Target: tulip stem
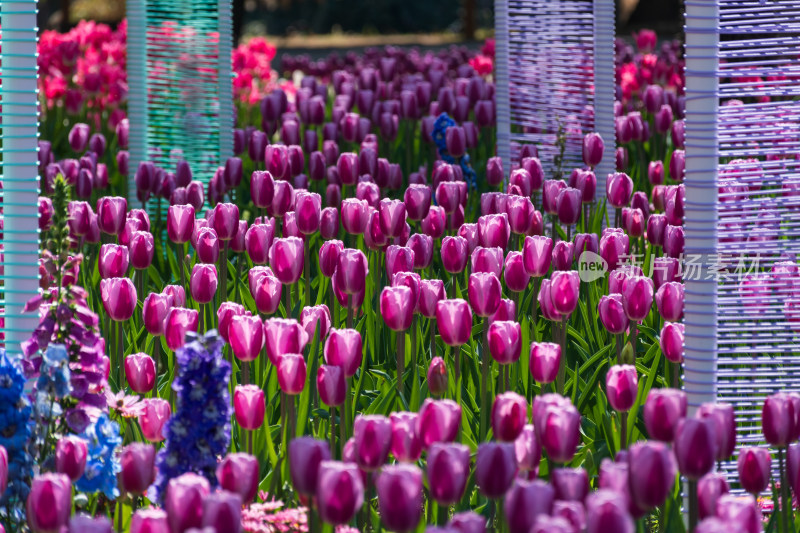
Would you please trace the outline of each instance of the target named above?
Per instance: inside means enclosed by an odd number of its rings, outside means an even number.
[[[155,370],[155,378],[153,392],[153,397],[158,397],[158,382],[159,370],[161,354],[161,346],[160,337],[154,337],[153,355]]]
[[[219,275],[221,279],[221,293],[218,293],[219,301],[220,305],[223,301],[227,301],[228,295],[227,289],[228,265],[228,241],[222,241],[222,252],[220,260],[220,270]]]
[[[621,360],[622,352],[622,338],[621,334],[616,334],[615,337],[616,353],[617,359],[617,363],[618,365],[622,364]]]
[[[248,454],[252,455],[253,451],[253,433],[252,429],[247,431],[248,435]]]
[[[292,312],[292,285],[286,285],[286,290],[284,291],[286,296],[286,306],[285,310],[286,318],[291,318]]]
[[[331,453],[334,460],[338,458],[335,437],[336,430],[335,419],[336,408],[333,406],[329,406],[329,422],[330,444]]]
[[[781,508],[782,530],[787,533],[791,531],[789,528],[789,517],[792,513],[792,509],[789,496],[788,483],[785,460],[785,453],[786,447],[779,447],[778,452],[781,486]]]
[[[564,391],[564,387],[566,370],[567,348],[566,344],[567,334],[567,318],[565,315],[562,320],[560,331],[559,331],[561,347],[561,355],[557,377],[557,391],[559,395],[563,395]]]
[[[250,361],[240,361],[242,377],[242,384],[248,385],[250,381]]]
[[[403,381],[403,375],[405,363],[404,359],[405,351],[405,331],[396,331],[396,344],[397,348],[396,352],[397,374],[397,400],[398,408],[402,411],[402,401],[401,401]]]
[[[625,450],[627,449],[627,437],[628,415],[628,411],[622,411],[620,417],[621,422],[620,425],[620,449]]]
[[[436,326],[436,322],[435,318],[431,318],[429,321],[430,332],[431,360],[436,356],[435,330]]]
[[[123,326],[121,320],[118,324],[117,345],[117,349],[118,363],[116,371],[117,377],[117,384],[120,391],[123,387],[122,383],[121,368],[124,363],[123,332]]]
[[[351,329],[353,324],[353,319],[352,298],[353,298],[352,294],[348,294],[347,299],[347,320],[346,324],[348,329]]]
[[[532,299],[531,316],[531,330],[532,328],[531,338],[533,341],[538,342],[537,336],[537,332],[538,308],[538,295],[540,286],[541,278],[537,276],[534,280]]]
[[[186,286],[186,282],[185,265],[184,259],[185,255],[184,250],[185,243],[175,243],[176,254],[176,258],[177,262],[180,272],[180,276],[181,286],[184,290],[188,290]]]
[[[311,306],[310,270],[310,239],[307,235],[304,241],[305,246],[304,263],[305,293],[305,306]]]
[[[413,376],[415,383],[418,375],[418,371],[417,364],[418,366],[417,347],[417,338],[418,320],[415,313],[412,318],[411,335],[411,344],[412,366]]]
[[[488,318],[483,318],[483,331],[482,342],[483,342],[481,358],[481,392],[480,409],[481,413],[480,420],[481,439],[486,435],[486,416],[487,410],[486,405],[488,382],[489,365],[490,363],[488,347]]]
[[[455,376],[456,396],[456,400],[459,405],[461,405],[461,346],[452,347],[455,364]]]
[[[698,504],[697,481],[690,479],[687,482],[689,494],[689,526],[688,531],[695,531],[698,521]]]

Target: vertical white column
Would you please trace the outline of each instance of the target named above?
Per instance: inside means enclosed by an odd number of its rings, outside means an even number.
[[[128,200],[138,206],[134,179],[136,170],[139,164],[147,159],[147,70],[146,66],[147,50],[147,17],[146,0],[126,0],[126,14],[128,26],[127,39],[127,74],[129,90],[128,95],[128,115],[130,132],[129,139],[129,151],[130,159],[128,183]]]
[[[219,164],[224,165],[225,160],[233,155],[233,135],[234,119],[232,87],[232,66],[231,62],[232,44],[232,9],[231,0],[218,0],[219,24],[218,71],[219,93],[219,153]]]
[[[594,131],[600,134],[604,142],[605,149],[601,163],[595,169],[596,178],[603,192],[608,174],[615,171],[615,160],[616,136],[614,111],[615,89],[615,2],[611,0],[593,0],[594,16],[594,38],[593,42],[594,78],[594,95],[593,99],[594,121]],[[606,208],[609,220],[614,221],[614,208],[607,204]]]
[[[511,128],[509,78],[509,29],[508,0],[495,0],[495,61],[494,70],[496,113],[496,129],[497,155],[501,157],[506,178],[508,177],[511,167]]]
[[[690,417],[701,403],[717,400],[717,283],[707,267],[714,261],[717,248],[717,176],[719,147],[718,140],[719,79],[717,75],[718,67],[719,35],[717,29],[719,18],[718,0],[694,0],[686,3],[686,93],[685,146],[686,158],[685,195],[685,258],[699,258],[703,266],[700,272],[684,277],[685,289],[685,310],[684,385],[688,398]]]
[[[2,182],[3,258],[1,275],[5,324],[2,329],[5,335],[5,347],[8,353],[21,354],[20,343],[29,337],[39,320],[36,313],[22,314],[24,304],[38,293],[39,278],[38,269],[39,247],[38,208],[39,181],[38,160],[38,89],[36,0],[3,0],[0,4],[0,24],[2,28],[0,62],[2,69],[0,92],[0,122],[2,126]]]

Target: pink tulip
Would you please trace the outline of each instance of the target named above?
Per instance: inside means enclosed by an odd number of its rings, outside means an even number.
[[[185,336],[188,331],[196,332],[199,324],[199,314],[197,310],[186,309],[181,307],[173,307],[166,316],[165,337],[168,347],[174,351],[183,346],[185,342]]]
[[[687,398],[685,392],[675,389],[666,388],[662,389],[652,389],[649,394],[643,410],[644,421],[650,438],[664,442],[671,442],[674,438],[676,428],[678,421],[686,416],[687,408]]]
[[[275,229],[274,222],[270,223],[258,224],[252,224],[245,234],[245,248],[249,257],[254,264],[263,265],[267,263],[269,258],[269,253],[274,237]]]
[[[326,304],[316,306],[304,307],[301,312],[300,321],[307,334],[309,339],[313,339],[318,326],[320,339],[325,339],[331,326],[331,321],[330,312]]]
[[[417,308],[420,313],[427,318],[436,318],[437,303],[445,299],[444,283],[440,280],[434,279],[432,280],[420,280],[419,296],[417,304]]]
[[[530,353],[530,371],[533,378],[536,382],[544,384],[550,383],[554,381],[560,368],[561,352],[561,348],[558,344],[546,342],[538,343],[535,342],[531,344]]]
[[[352,198],[348,198],[342,201],[341,210],[341,221],[345,231],[351,234],[363,234],[367,227],[369,210],[369,205],[366,201]]]
[[[511,231],[508,220],[508,216],[504,213],[500,214],[484,215],[478,218],[478,235],[481,246],[488,247],[498,247],[504,250],[507,246]]]
[[[551,280],[546,278],[541,281],[540,289],[537,297],[538,305],[543,317],[548,320],[561,322],[562,317],[559,311],[554,307],[551,291]]]
[[[608,332],[616,335],[624,333],[627,329],[629,325],[629,320],[624,311],[621,294],[616,293],[607,295],[603,295],[600,299],[598,306],[598,312],[601,322]]]
[[[658,442],[637,442],[630,447],[628,460],[630,491],[632,498],[637,506],[642,509],[648,509],[662,505],[670,494],[675,483],[677,468],[674,456],[666,444]]]
[[[747,446],[740,449],[737,463],[737,467],[740,483],[743,489],[752,494],[757,495],[767,489],[771,476],[771,454],[767,448]]]
[[[152,390],[155,384],[156,376],[156,372],[154,360],[149,356],[143,353],[129,354],[125,359],[124,366],[127,381],[132,390],[137,393],[143,394]]]
[[[428,268],[431,264],[433,256],[433,251],[434,245],[432,237],[420,233],[416,233],[410,236],[406,244],[414,253],[414,268],[420,270]]]
[[[550,267],[552,257],[553,243],[551,238],[540,236],[529,236],[525,238],[523,249],[523,266],[529,275],[535,277],[542,277],[546,275]]]
[[[426,216],[422,221],[422,229],[424,233],[435,239],[442,237],[444,233],[446,224],[446,215],[443,208],[439,206],[431,206]]]
[[[100,286],[101,299],[105,310],[111,319],[118,322],[127,321],[132,317],[136,307],[137,299],[136,290],[132,281],[128,278],[114,277],[116,278],[101,279]]]
[[[419,459],[422,449],[420,438],[417,434],[417,428],[418,414],[409,412],[394,412],[390,414],[391,426],[391,452],[398,461],[403,462],[415,462]]]
[[[422,443],[422,448],[427,449],[433,444],[439,442],[453,442],[457,436],[461,420],[461,407],[452,400],[440,400],[426,399],[420,409],[417,421],[416,431]]]
[[[268,171],[254,171],[251,176],[250,189],[252,201],[256,207],[263,209],[267,208],[271,206],[274,193],[274,182],[272,174]]]
[[[304,245],[302,239],[295,237],[288,237],[274,240],[269,252],[270,265],[275,275],[283,284],[288,285],[296,283],[300,278],[303,272],[304,262]]]
[[[674,363],[681,363],[683,360],[684,324],[680,323],[665,323],[661,331],[660,338],[660,346],[666,359]]]
[[[71,481],[75,482],[83,476],[85,470],[88,452],[88,445],[86,440],[76,436],[63,436],[56,442],[55,451],[55,471],[59,473],[67,475]],[[5,469],[7,472],[7,452],[3,447]],[[5,489],[8,485],[6,480],[0,486]]]
[[[164,508],[167,513],[171,531],[185,531],[190,528],[198,528],[202,526],[203,502],[210,494],[210,486],[208,480],[203,476],[193,473],[185,473],[170,480],[167,487],[166,495],[164,499]]]
[[[515,292],[521,292],[526,289],[531,278],[524,267],[523,253],[515,251],[511,251],[507,254],[504,266],[505,275],[504,280],[508,289]]]
[[[542,208],[547,214],[557,215],[557,197],[560,192],[568,186],[563,180],[544,180],[543,187]]]
[[[486,273],[474,273],[470,275],[468,289],[470,304],[473,309],[479,316],[486,317],[490,316],[496,311],[500,304],[501,296],[501,286],[499,280],[494,274]]]
[[[173,205],[168,208],[167,219],[167,228],[168,238],[175,243],[184,243],[189,241],[194,230],[195,220],[195,210],[193,206],[189,205]]]
[[[503,497],[511,486],[517,472],[514,446],[510,443],[487,442],[479,444],[475,464],[475,480],[481,494],[491,499],[498,499]],[[508,501],[513,501],[513,491]]]
[[[385,287],[381,293],[380,298],[380,308],[381,314],[387,326],[394,331],[404,331],[410,328],[416,303],[412,297],[412,291],[408,287],[402,286],[397,287]]]
[[[257,492],[260,479],[259,472],[259,464],[257,459],[251,455],[244,453],[231,453],[224,457],[217,466],[215,475],[221,489],[237,495],[242,503],[247,504],[253,500]]]
[[[470,260],[471,262],[471,273],[485,272],[494,274],[499,279],[501,275],[504,263],[503,252],[499,247],[489,248],[478,246],[472,252]]]
[[[270,361],[273,365],[278,366],[279,357],[287,353],[302,353],[303,350],[309,339],[304,329],[299,322],[293,319],[273,318],[264,321],[264,331],[266,351]]]
[[[171,414],[170,403],[166,400],[155,398],[142,400],[143,406],[138,417],[139,426],[141,427],[144,438],[151,442],[160,442],[164,440],[162,431]]]
[[[240,361],[247,362],[255,360],[258,356],[264,344],[263,325],[260,318],[256,316],[239,315],[231,317],[228,329],[228,336],[232,352]]]
[[[577,271],[557,271],[552,274],[550,279],[551,283],[550,289],[552,302],[554,309],[563,316],[569,317],[577,306],[578,299],[579,295],[580,279]]]
[[[629,319],[640,323],[648,314],[652,306],[654,285],[652,279],[642,276],[631,276],[627,280],[622,293],[622,304]]]
[[[27,520],[31,530],[37,533],[57,532],[66,527],[72,509],[70,480],[65,474],[49,473],[37,475],[33,478],[25,507]],[[21,506],[21,502],[16,505]]]
[[[309,235],[314,233],[319,230],[321,221],[321,197],[319,194],[306,192],[301,190],[297,192],[295,203],[295,211],[297,219],[297,225],[300,232],[305,235]]]
[[[414,221],[422,221],[426,216],[431,206],[431,190],[428,185],[410,184],[404,194],[404,201],[406,209],[407,218]]]
[[[336,207],[326,207],[322,209],[320,219],[320,233],[323,239],[328,240],[333,239],[337,236],[339,229],[339,216]]]
[[[322,365],[318,368],[317,379],[317,386],[322,402],[329,406],[338,406],[343,404],[345,400],[346,390],[346,386],[345,375],[342,367],[331,365]]]
[[[683,316],[684,287],[682,283],[674,282],[666,282],[657,291],[655,297],[657,307],[662,317],[666,320],[672,322],[680,321]]]
[[[496,321],[489,326],[487,334],[489,347],[489,351],[493,359],[500,364],[509,364],[517,362],[519,360],[521,348],[521,327],[518,322],[510,321]]]
[[[98,269],[102,279],[124,277],[128,271],[130,253],[127,247],[113,244],[102,244],[98,256]]]
[[[436,317],[440,335],[444,343],[451,346],[458,346],[468,343],[471,336],[472,320],[472,311],[468,303],[462,299],[440,300],[436,306]]]
[[[152,444],[134,442],[122,448],[119,459],[120,463],[121,471],[118,476],[120,486],[123,492],[136,495],[141,495],[145,493],[150,485],[155,481],[156,472],[155,467],[155,461],[156,451]]]
[[[462,224],[458,230],[457,235],[466,239],[468,247],[467,251],[470,255],[478,245],[477,223],[468,224]]]
[[[172,306],[172,298],[166,294],[154,293],[150,293],[143,302],[142,317],[145,327],[150,334],[157,337],[164,335],[166,318],[168,313]]]
[[[469,474],[470,451],[467,446],[459,444],[434,443],[428,451],[427,465],[427,477],[429,482],[431,498],[441,505],[448,505],[457,503],[461,498],[464,492]]]
[[[101,232],[113,235],[119,235],[122,231],[125,224],[127,209],[127,199],[120,197],[110,197],[106,196],[101,198],[97,204],[98,226]]]
[[[510,391],[499,395],[494,400],[491,415],[491,423],[495,438],[501,441],[506,442],[514,441],[521,434],[527,418],[527,405],[525,398],[514,392]]]
[[[320,246],[319,255],[319,262],[320,272],[325,276],[329,278],[333,276],[338,263],[338,258],[344,247],[342,241],[334,240],[327,240]]]
[[[333,276],[338,286],[339,290],[348,295],[352,295],[364,292],[366,283],[366,279],[369,273],[368,262],[364,254],[361,250],[346,248],[339,252],[337,259],[337,266]]]
[[[638,375],[635,366],[629,365],[614,365],[608,371],[606,377],[606,392],[609,403],[617,412],[626,412],[632,408],[637,396],[638,390]]]
[[[258,385],[237,385],[234,391],[233,403],[234,405],[234,412],[237,423],[244,429],[252,431],[260,428],[263,424],[265,413],[265,397],[264,392]]]
[[[409,272],[413,271],[414,265],[414,252],[410,248],[396,245],[390,245],[386,251],[386,266],[387,276],[390,280],[396,272]]]
[[[360,333],[354,329],[340,329],[332,328],[325,342],[324,349],[324,359],[327,364],[343,367],[346,377],[352,377],[360,366],[362,361],[363,347],[362,339]]]
[[[633,183],[630,177],[626,174],[622,172],[617,172],[608,176],[606,187],[607,198],[610,205],[619,209],[629,204],[633,190]]]
[[[319,508],[320,516],[324,522],[337,525],[349,522],[361,507],[363,503],[363,494],[364,490],[360,472],[355,464],[332,461],[321,461],[319,470],[316,496]]]
[[[277,370],[278,382],[282,391],[288,395],[297,395],[301,393],[304,388],[307,374],[305,361],[302,355],[297,353],[284,353],[278,357]]]
[[[533,406],[533,417],[534,425],[539,441],[551,460],[560,463],[568,463],[574,455],[580,438],[579,430],[580,426],[580,414],[569,400],[556,394],[547,394],[536,397]]]
[[[490,325],[498,321],[516,321],[516,305],[513,300],[507,299],[502,299],[498,308],[489,318],[489,325]]]
[[[517,463],[521,471],[526,472],[537,473],[541,458],[541,448],[535,434],[534,426],[531,424],[526,424],[514,442],[515,452]]]

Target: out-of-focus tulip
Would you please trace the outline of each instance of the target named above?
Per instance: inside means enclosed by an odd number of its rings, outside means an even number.
[[[138,418],[139,424],[142,430],[143,437],[151,442],[159,442],[165,439],[161,431],[171,414],[170,405],[168,401],[157,398],[143,400],[143,406]]]
[[[709,473],[699,479],[697,486],[698,494],[698,513],[701,520],[715,515],[716,511],[716,505],[719,497],[729,492],[729,487],[724,475],[717,473]]]
[[[447,391],[448,381],[448,376],[445,362],[442,358],[437,356],[431,360],[427,373],[427,379],[428,389],[434,397],[440,397]]]
[[[55,468],[56,472],[67,475],[72,482],[76,481],[81,478],[85,469],[88,451],[88,446],[86,440],[75,436],[68,435],[60,438],[56,443],[55,452]],[[1,488],[5,488],[8,483],[4,481],[0,486]],[[7,456],[4,464],[7,464]]]
[[[507,443],[486,442],[480,444],[478,448],[475,469],[475,478],[480,492],[485,496],[492,499],[502,498],[511,486],[517,471],[516,459],[513,444]]]
[[[441,505],[451,505],[457,503],[463,495],[469,473],[470,452],[468,447],[461,444],[434,443],[430,448],[427,455],[427,477],[430,489],[431,498]]]
[[[417,426],[418,414],[410,412],[394,412],[390,414],[392,434],[391,452],[398,461],[403,462],[414,462],[419,459],[422,449],[421,442],[417,432]]]
[[[374,471],[386,462],[392,441],[391,422],[387,417],[376,415],[358,415],[355,419],[353,433],[356,451],[356,460],[361,468],[368,471]]]
[[[136,511],[131,518],[130,533],[169,533],[169,527],[167,519],[167,514],[163,510],[154,508],[148,508]]]
[[[334,365],[342,367],[346,377],[352,377],[360,366],[362,361],[363,353],[363,347],[361,335],[356,329],[340,329],[332,328],[325,342],[324,349],[324,356],[325,362],[329,365]]]
[[[796,418],[795,405],[788,393],[779,392],[766,397],[762,409],[762,431],[767,442],[776,447],[786,447],[790,442],[791,438],[795,431]]]
[[[582,156],[585,164],[590,167],[596,167],[602,160],[604,149],[604,143],[602,137],[597,133],[593,132],[584,136],[582,147]]]
[[[568,186],[563,180],[544,180],[543,187],[542,208],[547,214],[557,215],[557,198],[560,192]]]
[[[115,277],[101,280],[100,283],[101,299],[106,312],[112,320],[120,322],[129,320],[132,316],[135,310],[137,301],[137,293],[132,281],[128,278]]]
[[[65,474],[53,473],[46,473],[34,477],[32,481],[26,504],[27,523],[34,533],[58,532],[67,525],[71,511],[71,486],[69,477]]]
[[[683,316],[684,287],[682,283],[676,282],[666,282],[657,291],[655,297],[657,307],[662,317],[667,321],[676,322],[680,320]]]
[[[768,449],[760,447],[754,447],[748,446],[740,449],[737,465],[739,480],[743,489],[756,496],[760,493],[767,489],[771,476],[771,455]]]
[[[339,216],[336,207],[326,207],[321,211],[320,233],[323,239],[328,240],[333,239],[338,235],[339,227]]]
[[[169,481],[164,502],[164,509],[166,510],[171,531],[184,531],[191,528],[198,528],[202,526],[203,510],[203,502],[211,492],[209,483],[204,477],[194,473],[186,473]]]
[[[527,405],[525,398],[512,391],[497,395],[494,401],[491,413],[491,423],[495,438],[501,441],[506,442],[514,441],[521,433],[527,418]]]
[[[670,449],[665,444],[658,442],[639,442],[632,445],[628,453],[630,494],[639,508],[648,509],[662,505],[674,486],[677,470],[674,457]]]
[[[510,533],[530,533],[538,518],[547,516],[551,513],[555,497],[555,492],[552,486],[541,480],[528,481],[518,478],[512,484],[506,495],[504,505],[505,516]]]
[[[678,422],[673,443],[673,448],[680,471],[683,475],[692,480],[696,480],[709,472],[713,466],[716,455],[716,440],[714,434],[714,425],[709,419],[685,418]]]
[[[323,461],[329,461],[331,457],[330,450],[327,442],[309,437],[300,437],[292,440],[289,445],[289,460],[290,472],[293,486],[298,493],[306,495],[313,495],[317,493],[320,466]]]
[[[376,478],[376,484],[381,520],[388,529],[399,532],[408,531],[415,529],[420,519],[422,511],[422,471],[414,465],[391,465],[383,468]]]
[[[561,356],[561,348],[559,344],[546,342],[537,343],[535,342],[531,344],[530,353],[530,371],[533,378],[536,382],[544,384],[550,383],[554,381],[557,375],[560,366]]]
[[[153,236],[151,233],[143,231],[135,231],[130,238],[129,248],[131,264],[135,269],[140,270],[147,269],[152,263],[155,250],[155,245]]]
[[[452,299],[450,300],[443,300],[437,303],[436,312],[436,317],[440,335],[444,343],[451,346],[459,346],[467,343],[471,337],[472,319],[472,311],[468,302],[462,299]]]
[[[346,248],[338,253],[337,262],[337,266],[334,275],[338,284],[338,289],[346,294],[356,294],[364,291],[367,275],[369,274],[367,258],[361,250]]]
[[[426,399],[421,407],[417,421],[417,433],[421,441],[423,448],[428,449],[434,442],[452,442],[456,438],[461,420],[461,407],[452,400],[438,400]]]
[[[687,406],[686,394],[682,390],[667,388],[651,390],[645,403],[643,413],[645,426],[651,439],[666,442],[672,442],[678,422],[686,416]]]
[[[622,297],[622,303],[626,314],[631,321],[640,322],[649,314],[652,305],[654,285],[652,279],[644,276],[629,276],[623,288]]]
[[[261,209],[265,209],[271,207],[275,188],[273,177],[269,171],[254,171],[251,176],[250,189],[253,202],[255,206]]]
[[[168,347],[174,351],[184,345],[186,333],[190,331],[196,332],[199,324],[199,311],[178,307],[173,307],[167,315],[165,326],[165,337]]]
[[[122,231],[125,224],[127,209],[127,199],[120,197],[103,197],[97,203],[98,226],[103,233],[114,235],[119,235]]]
[[[236,493],[224,490],[208,494],[208,496],[203,500],[203,530],[224,531],[240,531],[241,527],[242,498]]]
[[[521,349],[521,325],[515,321],[495,321],[489,327],[487,333],[489,347],[489,351],[493,359],[500,364],[511,364],[519,360]]]
[[[237,494],[243,503],[247,504],[252,501],[255,496],[258,489],[259,479],[259,469],[258,460],[251,455],[244,453],[231,453],[226,456],[218,465],[215,473],[217,481],[222,489],[231,493]]]
[[[481,246],[488,247],[498,247],[504,250],[507,246],[511,231],[508,220],[508,217],[504,211],[502,214],[494,214],[484,215],[478,218],[478,235]]]
[[[763,520],[762,515],[754,497],[750,495],[742,496],[738,496],[730,494],[726,494],[719,497],[717,501],[716,517],[722,520],[728,527],[727,531],[730,531],[731,524],[737,524],[740,530],[746,533],[760,533],[763,529]]]
[[[132,390],[137,393],[143,394],[152,390],[155,384],[156,372],[154,360],[149,356],[143,353],[135,353],[129,355],[125,358],[124,367],[127,381]]]
[[[446,224],[446,215],[443,208],[439,206],[431,206],[426,216],[422,221],[422,228],[424,233],[436,239],[441,237],[444,233]]]
[[[615,410],[619,412],[625,412],[631,409],[636,399],[638,391],[638,376],[635,365],[614,365],[608,371],[606,377],[606,390],[608,401]]]
[[[550,459],[558,463],[568,463],[574,455],[580,438],[580,414],[570,402],[559,400],[558,404],[547,404],[549,394],[543,397],[536,397],[543,406],[537,409],[536,401],[534,407],[534,426],[539,436],[540,443]]]
[[[277,370],[278,382],[281,389],[286,395],[297,395],[301,393],[305,385],[307,374],[305,361],[302,355],[298,353],[284,353],[278,357]]]
[[[708,419],[714,424],[714,432],[716,439],[716,457],[717,461],[723,461],[728,459],[732,455],[736,445],[736,424],[733,405],[725,403],[706,403],[701,405],[696,414],[697,418],[703,418]]]
[[[234,396],[233,400],[235,417],[238,424],[244,429],[252,431],[260,428],[263,424],[265,413],[265,396],[263,391],[258,385],[237,385],[234,391]]]
[[[587,533],[603,533],[612,531],[620,533],[633,533],[635,529],[634,522],[627,510],[624,502],[616,491],[608,489],[600,489],[587,498]]]
[[[363,496],[364,488],[360,472],[355,464],[332,461],[322,461],[319,468],[316,497],[320,515],[323,521],[335,525],[344,524],[350,521],[363,504]]]
[[[134,442],[124,447],[121,452],[119,458],[121,471],[118,475],[121,489],[125,492],[136,495],[144,494],[155,479],[155,449],[152,444]]]
[[[616,335],[624,333],[627,329],[629,325],[629,320],[624,310],[622,302],[622,295],[617,293],[601,296],[598,306],[598,313],[602,324],[608,332]]]
[[[539,464],[541,460],[541,448],[535,434],[534,428],[532,424],[526,424],[520,434],[514,442],[516,458],[519,469],[525,472],[531,472],[535,474],[538,470]]]

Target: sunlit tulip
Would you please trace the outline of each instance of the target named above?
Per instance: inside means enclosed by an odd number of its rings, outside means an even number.
[[[195,210],[193,206],[189,205],[172,205],[168,207],[167,218],[167,232],[169,240],[175,243],[183,243],[188,242],[194,229],[195,219]]]
[[[171,414],[170,404],[167,400],[156,398],[142,400],[143,406],[139,415],[138,420],[144,438],[151,442],[159,442],[165,439],[162,431],[164,426]]]
[[[514,441],[521,433],[527,418],[527,405],[525,398],[514,392],[510,391],[498,395],[494,400],[491,415],[491,423],[495,438],[501,441],[507,442]]]
[[[270,361],[274,365],[278,366],[280,357],[285,354],[293,354],[302,353],[309,339],[305,330],[299,322],[293,319],[273,318],[264,321],[264,332],[266,351]]]
[[[495,321],[489,327],[487,333],[489,351],[493,359],[499,363],[504,365],[511,364],[519,360],[521,349],[521,325],[515,321]]]
[[[191,273],[190,282],[190,290],[192,298],[198,303],[203,304],[210,303],[215,296],[218,284],[218,278],[216,266],[212,264],[203,264],[199,263],[194,265]]]
[[[110,318],[115,321],[120,322],[129,320],[132,316],[135,310],[137,302],[137,294],[133,282],[128,278],[114,277],[100,280],[100,294],[104,309]]]
[[[548,237],[538,236],[529,236],[525,238],[523,249],[523,264],[528,274],[534,277],[542,277],[546,275],[550,267],[552,258],[553,244],[552,239]]]
[[[325,361],[328,365],[333,365],[342,367],[345,373],[346,377],[352,377],[360,366],[362,361],[363,353],[363,347],[362,338],[359,332],[354,329],[343,329],[331,328],[325,343],[323,352]]]
[[[469,278],[468,291],[470,304],[475,313],[482,317],[489,317],[495,312],[500,304],[502,290],[498,278],[494,274],[488,273],[480,272],[471,274]]]
[[[658,441],[671,442],[674,438],[677,425],[680,419],[686,417],[687,405],[686,393],[678,389],[664,388],[662,389],[652,389],[649,394],[643,410],[644,421],[649,437]]]
[[[51,473],[39,474],[33,478],[25,507],[26,511],[27,522],[33,532],[37,533],[58,532],[67,525],[71,511],[71,486],[69,477],[65,474]]]
[[[404,194],[404,201],[406,209],[407,219],[415,221],[421,221],[426,217],[431,206],[431,191],[430,186],[418,184],[410,184]]]
[[[364,254],[361,250],[346,248],[339,252],[334,277],[338,285],[339,290],[347,294],[356,294],[364,291],[367,277],[369,273],[368,262]]]
[[[606,377],[606,392],[609,403],[617,412],[625,412],[631,409],[636,399],[638,391],[638,376],[635,365],[614,365],[608,371]]]
[[[245,248],[249,258],[254,264],[263,265],[267,264],[269,257],[269,252],[274,238],[275,228],[274,223],[265,223],[261,224],[254,224],[250,226],[245,234]]]
[[[302,240],[297,237],[288,237],[274,240],[269,252],[270,266],[278,279],[285,285],[290,285],[296,283],[300,278],[303,272],[304,264],[304,245]]]
[[[681,363],[683,360],[684,324],[680,323],[666,323],[661,330],[660,339],[660,346],[666,359],[674,363]]]
[[[85,470],[88,452],[88,444],[86,440],[76,436],[63,436],[56,442],[55,451],[55,471],[59,473],[67,475],[72,482],[76,481],[81,478]],[[7,485],[7,481],[0,485],[4,489]],[[7,465],[7,456],[4,461]]]
[[[126,275],[129,265],[130,252],[128,248],[124,246],[113,244],[102,244],[98,256],[98,270],[102,279],[113,278],[120,278]]]
[[[539,343],[533,342],[530,348],[530,372],[534,380],[539,383],[545,384],[553,382],[557,375],[560,365],[561,355],[561,346],[555,343],[543,342]]]
[[[156,372],[154,360],[149,356],[143,353],[135,353],[129,355],[125,358],[124,365],[125,373],[127,381],[132,390],[137,393],[143,394],[152,390],[155,384],[156,376]]]

